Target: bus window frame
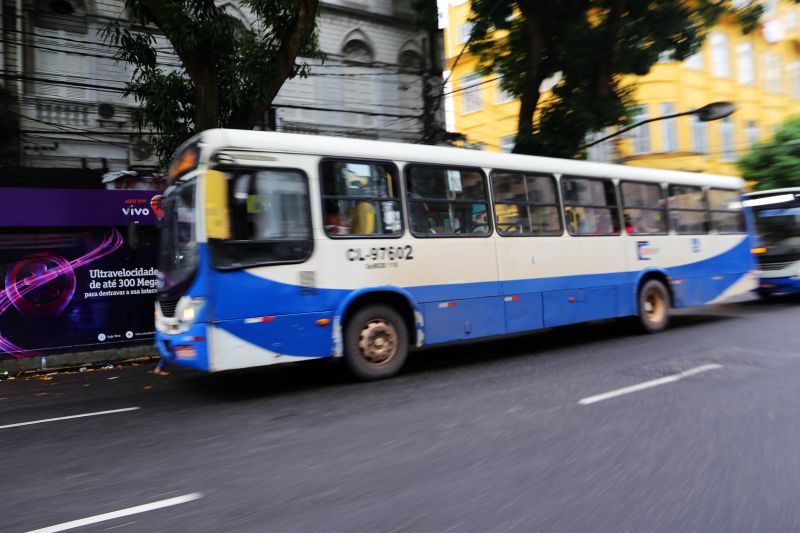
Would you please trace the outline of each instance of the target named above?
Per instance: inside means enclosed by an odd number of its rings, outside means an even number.
[[[351,158],[334,156],[336,157],[321,157],[318,166],[319,200],[322,228],[327,237],[334,240],[347,239],[400,239],[406,234],[406,224],[402,173],[394,160],[385,160],[370,158]],[[354,235],[350,234],[338,235],[329,233],[325,228],[325,200],[357,200],[357,197],[337,195],[325,195],[323,184],[323,165],[327,162],[336,162],[386,165],[390,165],[395,170],[399,189],[396,200],[383,199],[383,201],[396,201],[399,205],[401,221],[401,231],[396,234],[360,234]],[[372,201],[382,201],[373,197],[362,197],[361,199]]]
[[[720,235],[740,235],[747,234],[747,222],[743,207],[737,210],[713,209],[710,202],[709,193],[714,190],[719,191],[731,192],[738,196],[741,204],[742,200],[742,191],[738,189],[729,189],[718,187],[708,187],[706,193],[706,197],[709,215],[709,224],[711,230]],[[734,232],[724,231],[719,231],[714,222],[714,213],[739,213],[741,216],[742,226],[742,230]]]
[[[663,202],[663,206],[661,210],[666,222],[666,231],[662,232],[643,233],[637,232],[628,233],[626,230],[622,233],[633,236],[658,236],[671,235],[672,229],[671,218],[669,212],[668,202],[669,194],[665,187],[665,183],[661,182],[635,180],[627,179],[622,179],[618,181],[619,201],[621,207],[621,211],[623,226],[624,230],[624,211],[626,208],[631,209],[635,209],[655,211],[660,211],[655,208],[647,208],[630,206],[626,206],[623,190],[623,184],[630,183],[644,185],[654,185],[658,186],[661,192],[661,198]]]
[[[565,227],[569,235],[573,237],[618,237],[624,234],[624,221],[622,218],[622,209],[620,203],[620,192],[618,187],[613,178],[603,177],[577,175],[575,174],[561,174],[559,177],[559,186],[562,199],[562,208]],[[612,233],[575,233],[571,231],[570,226],[566,221],[567,212],[566,211],[567,204],[565,199],[564,184],[564,179],[582,179],[592,181],[598,181],[611,183],[615,196],[615,203],[612,207],[610,204],[603,205],[591,204],[570,204],[571,207],[580,207],[598,209],[616,209],[617,214],[616,218],[618,223],[619,231]]]
[[[564,235],[566,225],[561,192],[560,181],[556,175],[548,172],[530,171],[511,170],[500,168],[492,168],[489,174],[489,182],[492,194],[491,205],[493,218],[497,235],[504,237],[560,237]],[[556,207],[559,221],[559,233],[520,233],[518,234],[500,231],[496,218],[497,216],[495,207],[498,202],[495,197],[494,182],[493,178],[495,173],[518,174],[525,176],[529,174],[541,177],[548,177],[553,180],[554,187],[556,198],[556,204],[544,203],[532,203],[528,201],[500,201],[501,204],[512,205],[520,205],[540,207]]]
[[[215,259],[215,248],[228,243],[232,245],[245,245],[249,243],[265,244],[276,241],[267,240],[213,239],[208,240],[210,260],[211,267],[215,270],[225,272],[250,269],[254,267],[294,264],[301,264],[307,262],[314,254],[316,248],[313,227],[313,218],[310,179],[308,175],[303,169],[284,166],[274,166],[218,164],[208,168],[227,174],[245,171],[249,171],[254,174],[260,171],[278,171],[295,172],[303,176],[307,200],[306,209],[309,223],[310,247],[308,254],[303,259],[280,261],[264,261],[250,262],[246,264],[227,266],[219,266]],[[233,226],[231,218],[233,214],[229,205],[229,223]],[[282,242],[305,242],[307,241],[284,241]],[[206,209],[204,204],[201,209]]]
[[[699,185],[691,185],[672,182],[667,182],[667,203],[669,215],[669,223],[672,230],[677,235],[711,235],[713,230],[710,212],[707,192],[710,187]],[[703,202],[706,208],[700,209],[672,208],[669,204],[669,198],[672,196],[671,191],[672,186],[681,187],[688,187],[700,189],[703,195]],[[707,228],[706,232],[679,232],[677,228],[672,223],[672,217],[671,215],[673,211],[680,212],[705,212]]]
[[[494,218],[493,202],[486,172],[483,167],[475,167],[434,163],[427,163],[414,161],[403,165],[403,198],[406,205],[407,225],[409,234],[416,238],[488,238],[494,234]],[[422,167],[441,168],[446,170],[477,171],[481,176],[484,189],[488,231],[484,233],[470,233],[466,234],[454,233],[437,234],[433,233],[418,233],[414,231],[411,222],[411,203],[416,202],[476,204],[480,202],[464,200],[457,201],[439,198],[423,197],[410,199],[408,183],[410,170],[414,167]]]

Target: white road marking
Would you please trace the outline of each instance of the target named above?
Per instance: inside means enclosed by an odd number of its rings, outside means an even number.
[[[684,371],[677,374],[641,383],[631,386],[618,389],[597,395],[584,398],[577,402],[581,405],[587,405],[619,396],[677,381],[686,377],[711,370],[722,368],[722,365],[716,364],[707,364]]]
[[[192,493],[186,495],[150,503],[77,520],[30,531],[27,533],[54,533],[118,518],[155,510],[196,500],[204,496],[200,493]]]
[[[63,420],[87,417],[118,413],[137,410],[140,408],[138,407],[131,407],[127,408],[80,414],[61,417],[44,419],[18,423],[4,425],[0,425],[0,429],[4,429],[22,426],[44,423]]]
[[[126,527],[136,523],[136,521],[132,521],[113,526],[110,527],[105,529],[105,531],[109,531],[123,527]]]

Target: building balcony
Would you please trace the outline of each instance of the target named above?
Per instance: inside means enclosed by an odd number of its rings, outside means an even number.
[[[101,104],[94,102],[78,102],[30,96],[24,98],[21,111],[22,115],[23,129],[63,131],[63,128],[90,130],[99,132],[110,131],[116,131],[129,128],[131,120],[130,110],[121,105]]]

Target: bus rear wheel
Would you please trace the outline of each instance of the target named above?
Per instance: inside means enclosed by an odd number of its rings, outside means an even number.
[[[344,356],[350,371],[358,378],[364,380],[374,380],[388,378],[398,373],[407,359],[408,347],[408,332],[404,321],[398,312],[386,305],[370,305],[357,311],[345,325],[344,340]]]
[[[638,300],[639,316],[639,323],[644,330],[649,333],[654,333],[659,332],[665,329],[669,323],[671,303],[669,293],[665,285],[660,280],[652,279],[645,282],[639,292]]]

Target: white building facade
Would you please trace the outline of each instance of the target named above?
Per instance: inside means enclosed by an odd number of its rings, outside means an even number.
[[[0,83],[14,105],[4,104],[3,114],[18,120],[19,164],[23,166],[58,168],[149,169],[156,163],[145,137],[134,130],[131,119],[136,102],[122,95],[132,69],[113,60],[114,50],[105,45],[100,31],[124,12],[123,0],[0,0],[4,7],[0,24]],[[309,78],[288,80],[273,103],[274,111],[264,122],[277,130],[413,142],[422,136],[423,82],[428,42],[425,34],[415,27],[408,0],[322,0],[318,22],[320,47],[328,58],[323,62],[314,61]],[[159,54],[165,67],[178,66],[178,59],[170,54]],[[168,41],[161,39],[157,46],[161,50],[170,50]]]

